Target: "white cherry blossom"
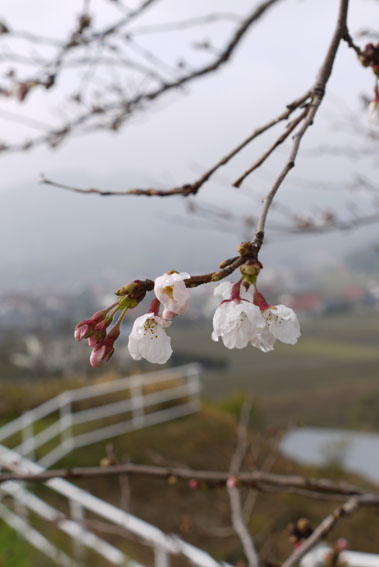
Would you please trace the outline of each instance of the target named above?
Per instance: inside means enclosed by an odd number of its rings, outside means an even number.
[[[287,344],[295,344],[300,336],[300,327],[298,319],[294,311],[290,308],[280,304],[281,305],[276,305],[270,306],[262,311],[263,316],[266,322],[268,329],[275,338]]]
[[[251,295],[249,295],[250,300],[244,300],[242,296],[246,294],[246,290],[241,285],[240,294],[240,302],[233,299],[225,299],[217,308],[213,318],[213,328],[212,339],[217,342],[220,336],[225,346],[230,349],[235,348],[240,349],[246,347],[250,342],[256,338],[259,331],[265,327],[265,321],[261,314],[260,309],[251,302]],[[221,295],[221,297],[231,297],[231,292],[233,285],[229,282],[224,282],[215,289],[215,295]]]
[[[154,288],[155,295],[164,307],[162,315],[163,319],[171,319],[176,314],[182,314],[186,312],[188,308],[190,300],[191,293],[183,281],[191,277],[189,274],[184,272],[178,273],[174,272],[172,273],[166,273],[161,276],[156,278]]]
[[[134,323],[129,339],[128,347],[131,357],[135,360],[145,359],[152,363],[163,364],[167,362],[173,352],[171,346],[171,339],[166,333],[165,328],[171,325],[171,321],[168,321],[153,313],[148,313],[137,318]]]
[[[267,325],[261,330],[259,330],[258,334],[250,342],[251,345],[259,349],[264,352],[268,352],[274,350],[274,346],[276,339],[269,329]]]
[[[220,297],[224,300],[231,299],[232,290],[234,283],[227,281],[222,283],[218,284],[214,291],[214,295]],[[253,294],[250,287],[247,291],[244,285],[241,285],[239,290],[240,298],[252,302]]]

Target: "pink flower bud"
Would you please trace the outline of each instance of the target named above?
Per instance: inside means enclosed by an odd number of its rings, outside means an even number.
[[[111,358],[114,352],[113,344],[118,337],[120,333],[119,328],[113,328],[109,334],[109,335],[104,338],[102,342],[100,342],[95,346],[93,351],[90,357],[90,363],[95,369],[100,367]]]
[[[110,331],[108,334],[108,335],[107,339],[112,341],[112,345],[115,342],[120,335],[120,331],[118,326],[114,326]]]
[[[344,538],[339,538],[336,543],[335,546],[337,551],[340,552],[345,551],[349,546],[348,541]]]
[[[102,344],[106,336],[106,332],[101,330],[99,331],[94,331],[94,332],[88,339],[88,344],[90,347],[94,347],[98,346]]]
[[[90,323],[90,321],[84,320],[83,320],[76,325],[74,332],[74,336],[75,340],[80,341],[91,336],[93,332],[93,329]]]
[[[106,345],[103,345],[98,348],[95,348],[92,352],[90,356],[90,363],[92,367],[96,368],[100,368],[107,360],[107,358],[105,358],[107,349]]]
[[[238,483],[238,479],[234,476],[232,476],[227,480],[226,484],[227,488],[232,488],[236,487]]]
[[[106,330],[109,325],[112,321],[113,317],[105,317],[104,319],[96,324],[93,334],[88,338],[88,343],[90,347],[95,347],[101,345],[104,341],[106,337]]]
[[[95,326],[99,323],[104,320],[109,309],[107,309],[99,311],[92,315],[88,322],[93,326]]]
[[[196,479],[191,479],[189,482],[189,487],[194,490],[195,490],[199,489],[200,485],[199,481]]]

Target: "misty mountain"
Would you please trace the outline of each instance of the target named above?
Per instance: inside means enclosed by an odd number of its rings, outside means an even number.
[[[158,199],[139,197],[101,197],[94,195],[82,195],[32,183],[27,186],[13,188],[0,194],[0,286],[5,287],[45,286],[54,285],[65,288],[80,287],[84,284],[112,282],[113,288],[132,278],[153,276],[169,269],[197,271],[208,271],[223,258],[234,254],[239,237],[203,229],[192,229],[195,222],[187,215],[182,198]],[[133,179],[112,182],[114,186],[132,186]],[[79,185],[83,176],[76,175],[76,181]]]
[[[181,197],[163,198],[127,197],[100,197],[96,195],[81,195],[38,184],[35,180],[27,185],[11,188],[0,193],[0,287],[17,288],[57,286],[62,289],[79,289],[88,284],[107,284],[112,290],[131,279],[154,276],[170,269],[201,273],[215,269],[221,260],[235,255],[241,234],[215,229],[212,223],[195,218],[186,212],[187,200]],[[378,235],[377,225],[360,229],[358,241],[356,231],[314,236],[299,235],[273,239],[269,230],[261,257],[266,269],[294,271],[305,268],[309,270],[330,270],[344,262],[344,255],[373,241]],[[108,175],[106,180],[99,180],[99,186],[107,188],[131,187],[136,182],[140,186],[157,186],[156,181],[145,176],[143,185],[140,172],[126,176]],[[71,171],[70,176],[79,186],[88,186],[88,175]],[[240,206],[231,189],[229,208]],[[56,179],[67,179],[67,175],[55,174]]]

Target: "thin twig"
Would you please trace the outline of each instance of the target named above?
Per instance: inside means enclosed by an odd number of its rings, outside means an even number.
[[[111,191],[94,188],[82,188],[61,183],[42,176],[41,183],[77,193],[92,194],[96,194],[102,196],[116,196],[137,195],[166,197],[167,196],[180,195],[187,196],[196,194],[206,181],[210,179],[213,174],[226,164],[251,142],[256,138],[280,122],[288,119],[294,111],[307,101],[310,96],[310,90],[303,95],[288,105],[285,111],[265,124],[257,128],[244,140],[231,151],[208,170],[197,180],[191,183],[169,189],[163,189],[151,188],[145,189],[137,188],[118,191]],[[286,138],[291,132],[293,128],[287,132]]]
[[[346,515],[351,514],[356,510],[360,503],[359,499],[357,497],[353,497],[346,502],[341,506],[337,508],[329,515],[324,519],[314,531],[300,546],[296,548],[292,555],[282,564],[282,567],[295,567],[301,559],[303,557],[324,537],[329,533],[340,518]]]
[[[101,467],[77,467],[53,470],[48,470],[38,473],[25,473],[21,472],[17,463],[11,464],[2,462],[0,455],[0,466],[9,469],[19,471],[15,473],[0,473],[0,483],[11,480],[33,482],[44,482],[52,478],[62,478],[74,480],[85,478],[113,477],[125,474],[132,476],[167,479],[171,477],[188,482],[190,480],[195,479],[205,483],[211,487],[225,488],[227,482],[230,477],[230,472],[215,471],[173,467],[164,467],[131,463]],[[358,486],[344,482],[334,482],[328,479],[318,479],[297,475],[287,475],[256,470],[251,472],[240,472],[234,475],[237,485],[256,489],[260,491],[271,491],[275,488],[275,494],[300,491],[302,496],[308,493],[323,495],[329,495],[334,497],[365,496],[365,505],[379,505],[379,493],[366,491]]]
[[[235,531],[240,540],[243,549],[248,562],[249,567],[259,567],[259,558],[255,546],[254,541],[244,521],[239,488],[230,484],[227,487],[230,503],[232,524]],[[230,468],[230,475],[238,474],[242,466],[248,445],[248,426],[251,408],[251,401],[249,400],[244,402],[241,411],[237,432],[237,446],[231,461]]]
[[[294,120],[290,123],[284,132],[263,154],[260,158],[254,162],[252,166],[245,171],[233,184],[234,187],[239,188],[243,181],[254,171],[263,164],[266,160],[274,151],[279,145],[283,143],[302,121],[308,113],[308,109],[306,109]]]
[[[330,76],[340,43],[346,33],[347,27],[347,16],[349,0],[341,0],[336,27],[324,61],[320,69],[312,90],[312,101],[308,106],[308,110],[302,127],[294,136],[292,149],[288,160],[271,189],[264,199],[263,204],[256,231],[254,241],[259,250],[263,242],[265,225],[268,212],[275,196],[279,188],[289,172],[295,165],[295,161],[299,150],[302,139],[307,130],[313,123],[314,118],[322,101],[325,92],[325,88]]]
[[[95,124],[93,130],[104,128],[114,129],[115,119],[114,113],[117,113],[117,129],[137,110],[144,107],[168,92],[178,90],[193,81],[199,79],[217,71],[222,66],[229,61],[250,28],[273,6],[277,4],[282,0],[264,0],[244,19],[240,23],[222,49],[212,61],[199,68],[190,70],[181,76],[170,81],[164,81],[153,88],[144,90],[127,99],[123,96],[118,101],[105,104],[93,105],[70,121],[66,122],[61,128],[51,131],[47,135],[28,139],[20,144],[4,144],[0,147],[1,152],[22,151],[28,150],[42,144],[55,145],[65,139],[74,132],[84,132],[85,125],[99,114],[109,121],[105,124]],[[56,58],[49,63],[49,72],[47,78],[45,71],[43,77],[28,78],[27,83],[46,88],[53,76],[55,83],[58,75],[66,66],[66,55],[71,53],[73,49],[86,47],[95,41],[103,41],[107,38],[112,37],[133,18],[139,15],[156,0],[146,0],[137,9],[115,23],[100,31],[86,34],[79,33],[78,37],[72,38],[62,44],[61,49]],[[160,192],[145,193],[138,190],[134,194],[160,195]],[[177,194],[178,191],[174,191],[170,194]],[[186,194],[185,190],[178,193]],[[109,191],[103,193],[108,195]]]

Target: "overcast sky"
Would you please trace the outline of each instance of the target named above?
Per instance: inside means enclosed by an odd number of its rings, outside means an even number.
[[[166,96],[145,113],[137,115],[117,134],[103,132],[69,139],[55,151],[42,147],[27,153],[1,156],[2,174],[0,180],[1,199],[5,209],[19,187],[28,187],[29,192],[57,192],[56,223],[60,222],[58,189],[37,189],[40,172],[64,182],[92,185],[107,189],[122,189],[155,181],[163,186],[180,184],[193,180],[203,167],[209,167],[258,126],[282,111],[284,106],[311,86],[327,48],[335,24],[338,0],[282,0],[279,5],[268,12],[242,41],[229,64],[216,73],[193,83],[182,92]],[[341,191],[316,191],[299,180],[347,182],[359,168],[371,171],[373,166],[330,156],[314,157],[311,150],[323,143],[332,143],[342,139],[346,145],[355,143],[354,135],[341,134],[336,125],[349,112],[360,112],[363,125],[367,119],[359,104],[358,94],[372,95],[373,74],[359,65],[353,52],[345,44],[340,47],[333,76],[327,88],[327,97],[314,126],[307,134],[304,144],[305,151],[280,191],[280,200],[300,211],[307,208],[314,212],[329,204],[332,208],[343,207],[351,195],[341,197]],[[286,159],[288,145],[284,146],[246,184],[248,189],[236,190],[228,182],[241,174],[257,157],[270,138],[266,137],[245,149],[218,177],[203,188],[198,196],[201,201],[215,202],[242,212],[257,213],[258,201],[252,201],[251,196],[264,195]],[[48,0],[2,0],[2,18],[10,27],[42,33],[51,37],[62,37],[72,26],[73,14],[79,14],[79,1],[52,2]],[[70,74],[57,88],[45,93],[32,93],[23,105],[0,98],[0,137],[4,142],[19,140],[24,133],[33,134],[16,123],[2,118],[1,111],[15,113],[48,123],[59,120],[65,109],[62,100],[74,77]],[[138,42],[172,65],[183,55],[197,64],[204,62],[209,55],[193,50],[192,41],[211,38],[215,46],[221,46],[234,28],[230,21],[194,31],[140,37]],[[226,0],[162,0],[144,16],[144,25],[185,19],[190,16],[217,11],[248,13],[257,2],[242,0],[233,3]],[[379,4],[373,0],[351,0],[349,23],[352,34],[379,21]],[[135,205],[137,198],[116,199],[113,206],[118,210],[124,206],[130,222],[140,223],[133,210],[140,215],[143,208]],[[94,1],[96,24],[114,20],[116,12],[109,7],[110,2]],[[175,199],[175,204],[153,203],[146,207],[147,215],[161,214],[167,207],[169,214],[183,211],[181,199]],[[72,194],[72,207],[91,210],[93,197],[78,199]],[[82,227],[84,238],[94,231],[88,219]],[[363,209],[367,206],[363,195],[355,197]],[[156,239],[165,239],[163,222]],[[39,216],[38,231],[43,231],[44,220]],[[216,262],[225,256],[221,249],[217,254]],[[370,238],[375,233],[371,228],[367,233]],[[238,239],[237,233],[233,238],[233,247]],[[339,235],[330,238],[342,242]],[[132,7],[137,2],[125,2]],[[225,233],[219,242],[225,243]],[[280,256],[280,242],[276,247]],[[1,75],[8,67],[3,65]]]

